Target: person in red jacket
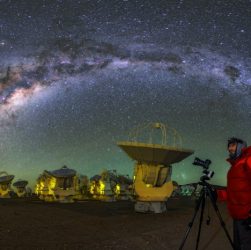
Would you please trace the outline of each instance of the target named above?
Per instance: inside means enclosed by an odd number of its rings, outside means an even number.
[[[227,188],[225,192],[218,192],[219,197],[222,201],[224,198],[227,202],[227,207],[230,214],[233,219],[233,237],[235,248],[237,250],[251,250],[251,146],[247,147],[246,142],[238,138],[233,137],[228,140],[228,147],[229,157],[227,160],[231,165],[227,175]]]

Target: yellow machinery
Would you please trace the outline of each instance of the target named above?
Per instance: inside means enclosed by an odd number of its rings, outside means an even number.
[[[128,176],[118,175],[116,171],[117,170],[105,170],[100,174],[102,175],[97,175],[93,176],[90,180],[90,189],[89,187],[90,192],[93,197],[94,198],[103,201],[110,201],[123,200],[130,199],[131,195],[129,191],[129,185],[132,184]]]
[[[94,199],[97,199],[103,201],[115,201],[114,193],[113,191],[116,184],[112,177],[113,177],[111,173],[106,170],[102,172],[101,175],[94,175],[94,176],[90,178],[90,185],[89,189],[90,193]]]
[[[75,200],[81,198],[80,181],[76,174],[76,171],[65,166],[61,168],[53,171],[49,171],[45,170],[42,175],[41,174],[37,180],[35,192],[40,199],[47,201],[71,202]]]
[[[28,187],[27,189],[28,181],[24,180],[19,180],[14,183],[13,184],[13,185],[16,189],[16,193],[18,197],[26,197],[31,196],[31,192],[30,191]]]
[[[76,200],[81,200],[89,198],[89,178],[85,175],[81,175],[77,178],[79,179],[78,181],[79,185],[78,189],[80,190],[80,194],[76,196],[75,197]]]
[[[11,198],[11,194],[13,194],[13,190],[11,188],[11,183],[14,178],[14,175],[10,175],[6,172],[0,172],[0,198]]]
[[[134,171],[134,182],[133,187],[136,198],[135,209],[138,212],[149,212],[160,213],[166,211],[166,201],[171,196],[174,189],[173,183],[171,179],[172,168],[171,164],[177,163],[181,161],[192,154],[193,150],[183,149],[181,146],[182,143],[181,138],[175,129],[167,127],[161,123],[150,123],[145,125],[137,127],[130,135],[129,141],[119,142],[118,145],[122,150],[126,152],[129,157],[136,161]],[[157,144],[153,141],[156,131],[161,133],[161,142]],[[148,141],[148,143],[141,142],[138,140],[147,140],[146,134],[142,138],[142,134],[140,134],[145,131],[150,131]]]
[[[117,178],[117,180],[119,188],[117,198],[119,200],[131,200],[132,198],[132,186],[133,182],[131,178],[127,175],[118,175]]]

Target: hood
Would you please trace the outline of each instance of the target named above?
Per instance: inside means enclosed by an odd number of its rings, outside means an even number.
[[[234,159],[227,158],[226,161],[230,162],[232,164],[236,161],[242,158],[243,157],[251,156],[251,146],[247,146],[249,147],[246,147],[242,149],[242,153],[241,154],[238,158]]]
[[[242,154],[243,156],[247,156],[251,155],[251,146],[249,146],[247,147],[242,149]]]

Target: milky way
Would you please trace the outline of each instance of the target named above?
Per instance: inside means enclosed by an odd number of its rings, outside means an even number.
[[[251,143],[250,126],[251,119],[250,20],[250,1],[214,1],[209,4],[205,1],[192,2],[183,1],[112,1],[106,4],[102,1],[80,1],[73,3],[66,1],[40,1],[30,5],[29,1],[0,1],[0,51],[2,59],[0,63],[0,101],[1,169],[16,175],[16,178],[25,178],[33,182],[40,172],[44,169],[52,170],[66,164],[83,174],[92,175],[99,173],[101,169],[115,169],[124,174],[132,174],[133,164],[116,145],[117,141],[125,139],[134,126],[151,121],[160,121],[176,128],[183,137],[184,147],[195,149],[195,155],[204,158],[210,158],[213,162],[212,167],[216,172],[214,183],[224,184],[227,167],[226,139],[231,136],[239,136]],[[199,169],[191,166],[191,157],[174,168],[174,179],[181,183],[196,181],[201,173]]]

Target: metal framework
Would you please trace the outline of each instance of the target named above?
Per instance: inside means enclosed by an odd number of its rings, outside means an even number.
[[[139,125],[134,128],[129,134],[129,141],[137,142],[139,141],[139,137],[144,133],[146,134],[148,131],[149,135],[148,140],[146,143],[153,144],[153,135],[154,131],[159,130],[160,132],[161,138],[159,143],[158,144],[164,145],[168,145],[176,147],[182,147],[182,138],[175,128],[173,128],[169,126],[159,122],[155,122],[157,123],[148,123]]]

